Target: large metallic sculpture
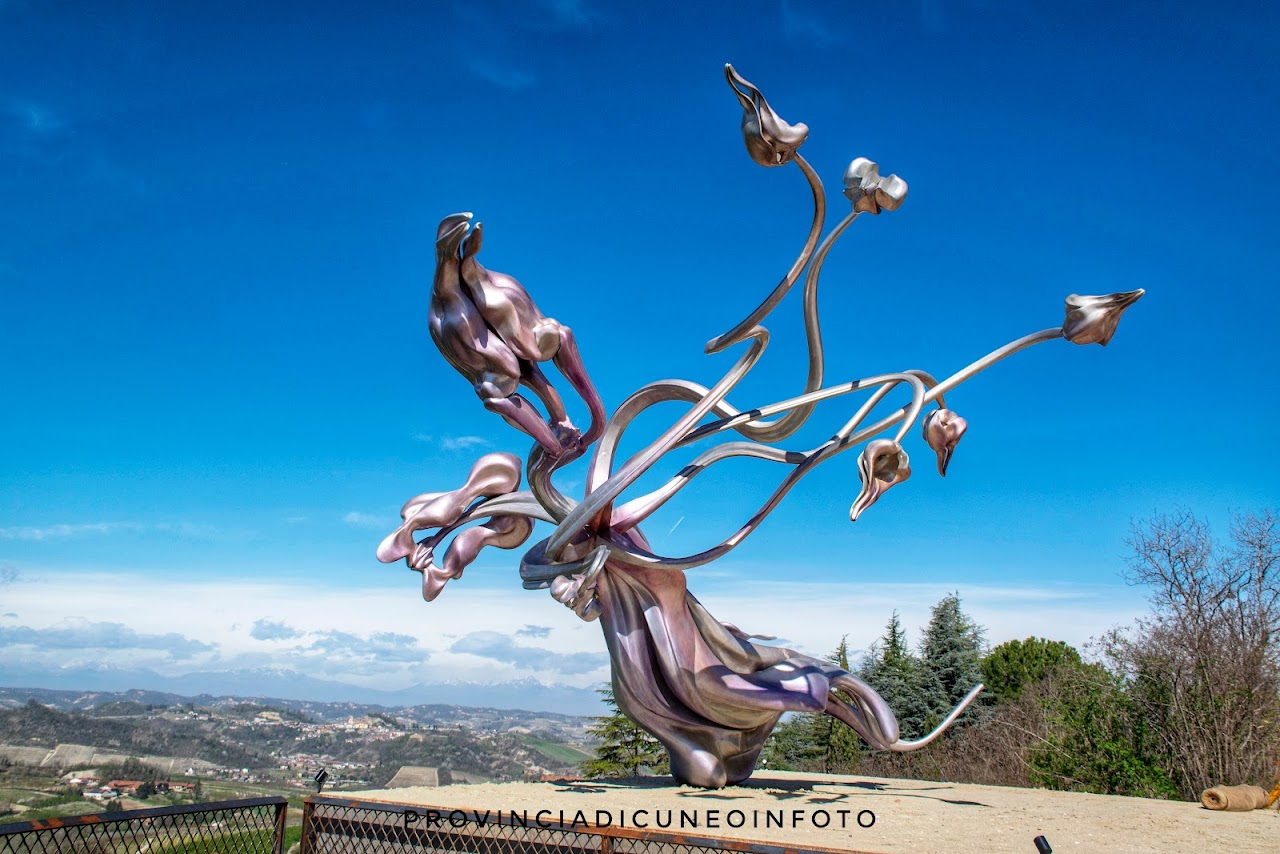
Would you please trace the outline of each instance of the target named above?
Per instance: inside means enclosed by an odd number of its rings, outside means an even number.
[[[870,686],[829,662],[754,641],[765,639],[716,620],[687,589],[684,572],[724,556],[751,534],[805,473],[838,454],[862,445],[857,467],[862,486],[849,511],[853,521],[912,473],[903,441],[918,423],[943,476],[967,422],[945,406],[944,394],[1003,358],[1034,344],[1059,338],[1080,344],[1109,342],[1122,312],[1144,292],[1066,298],[1066,323],[1015,340],[940,381],[922,370],[904,370],[826,386],[816,290],[824,261],[835,242],[860,215],[896,210],[907,196],[907,183],[862,157],[852,161],[843,178],[852,210],[819,242],[826,216],[823,184],[798,151],[809,131],[781,120],[753,85],[726,66],[726,77],[743,110],[742,130],[751,159],[768,168],[794,163],[808,182],[815,200],[812,227],[795,263],[764,301],[733,328],[706,344],[707,354],[746,344],[739,361],[711,388],[681,379],[644,385],[608,416],[568,327],[542,314],[519,282],[478,263],[483,228],[466,212],[445,217],[436,236],[437,263],[429,310],[430,334],[447,361],[469,380],[486,407],[535,440],[525,465],[529,489],[520,490],[522,462],[513,454],[489,453],[476,461],[465,484],[450,492],[420,494],[403,505],[403,524],[380,545],[376,554],[384,563],[402,559],[422,575],[422,596],[430,602],[488,546],[512,549],[526,543],[537,519],[553,524],[554,532],[524,553],[519,570],[526,589],[545,589],[584,620],[600,619],[611,658],[614,694],[621,709],[666,745],[677,781],[713,789],[748,778],[769,732],[785,711],[826,713],[851,726],[872,748],[912,751],[934,740],[981,691],[978,685],[932,733],[916,741],[902,740],[894,713]],[[785,471],[771,496],[737,531],[702,552],[673,558],[653,553],[640,524],[709,466],[733,456],[777,462]],[[739,411],[727,396],[761,357],[769,337],[761,322],[802,277],[809,364],[803,390],[783,400]],[[807,421],[819,401],[857,392],[867,397],[825,442],[808,449],[778,447]],[[642,411],[667,400],[689,404],[686,413],[646,447],[625,460],[615,459],[622,434]],[[657,490],[618,503],[625,490],[673,449],[718,438],[731,431],[739,437],[707,448]],[[552,363],[584,403],[591,419],[585,433],[576,428],[542,366]],[[556,471],[591,452],[583,500],[564,495],[552,481]],[[874,407],[898,389],[909,398],[904,406],[867,425]]]

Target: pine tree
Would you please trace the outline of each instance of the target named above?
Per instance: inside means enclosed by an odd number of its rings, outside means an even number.
[[[901,737],[906,739],[917,738],[927,733],[932,712],[925,685],[926,673],[920,661],[910,652],[898,613],[895,609],[886,627],[886,634],[872,645],[857,674],[880,694],[895,713],[899,724]]]
[[[596,722],[586,730],[589,734],[600,739],[601,743],[596,752],[596,758],[582,763],[582,771],[586,777],[639,777],[644,772],[663,774],[669,772],[669,757],[665,749],[657,739],[629,718],[618,707],[610,684],[599,690],[605,704],[611,710],[611,714],[594,718]]]
[[[982,681],[981,663],[983,650],[983,632],[973,620],[961,610],[959,596],[954,593],[947,595],[934,606],[920,646],[920,656],[922,668],[921,690],[929,711],[928,729],[938,724],[946,714],[978,684]],[[963,716],[957,723],[965,721]]]
[[[834,773],[851,773],[856,770],[861,758],[861,749],[859,739],[855,731],[843,723],[828,715],[819,715],[819,721],[826,724],[826,733],[823,771]],[[826,657],[846,672],[851,670],[848,655],[847,636],[844,636],[834,651]],[[852,697],[839,690],[837,694],[848,702],[852,702]]]

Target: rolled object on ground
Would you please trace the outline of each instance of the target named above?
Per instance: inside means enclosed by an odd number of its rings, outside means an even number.
[[[1238,811],[1249,811],[1270,806],[1269,792],[1259,786],[1242,785],[1240,786],[1218,786],[1207,789],[1202,794],[1200,800],[1204,807],[1213,810]]]

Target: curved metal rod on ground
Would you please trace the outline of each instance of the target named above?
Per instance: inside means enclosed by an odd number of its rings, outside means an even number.
[[[547,553],[549,560],[558,560],[563,549],[585,524],[603,512],[608,513],[615,498],[664,454],[672,448],[683,434],[710,412],[756,363],[767,346],[769,332],[758,325],[747,334],[753,340],[748,350],[707,394],[651,444],[628,460],[620,470],[590,492],[585,499],[562,520],[548,542]],[[624,423],[618,424],[619,415],[635,397],[646,395],[643,389],[624,402],[604,430],[592,462],[592,473],[597,471],[597,460],[611,458]]]
[[[705,353],[714,354],[749,337],[753,328],[776,307],[793,285],[811,257],[825,221],[826,203],[822,181],[804,158],[796,152],[794,161],[806,178],[812,191],[815,210],[811,229],[801,252],[786,275],[765,300],[751,313],[727,332],[709,341],[704,348]]]

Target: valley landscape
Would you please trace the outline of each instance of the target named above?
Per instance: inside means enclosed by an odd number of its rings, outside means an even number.
[[[593,753],[585,730],[591,719],[551,713],[441,705],[390,707],[370,704],[204,695],[192,697],[154,691],[84,692],[0,687],[0,823],[187,802],[283,794],[296,801],[316,790],[315,776],[326,770],[325,791],[376,788],[403,783],[444,785],[453,782],[503,782],[569,773]]]

